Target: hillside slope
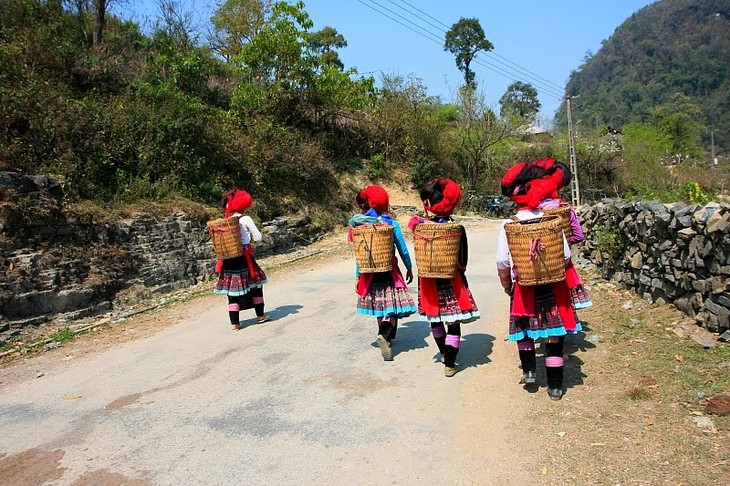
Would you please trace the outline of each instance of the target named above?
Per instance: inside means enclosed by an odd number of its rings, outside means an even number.
[[[566,89],[568,95],[581,97],[575,102],[575,116],[584,124],[599,126],[608,125],[620,126],[625,123],[647,121],[652,110],[665,103],[670,103],[679,92],[699,107],[706,129],[702,136],[705,147],[709,147],[710,130],[714,130],[716,144],[727,148],[730,144],[730,118],[726,116],[730,109],[730,0],[662,0],[641,9],[624,22],[593,56],[588,56],[584,64],[570,76]],[[562,123],[566,116],[562,107],[557,116]]]

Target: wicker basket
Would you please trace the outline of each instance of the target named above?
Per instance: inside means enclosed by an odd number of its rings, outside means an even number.
[[[413,231],[415,256],[419,277],[432,278],[452,278],[456,272],[460,242],[463,229],[461,223],[425,223],[416,225]]]
[[[570,217],[571,205],[568,203],[561,203],[558,208],[553,209],[549,209],[543,210],[543,214],[547,216],[559,216],[561,219],[562,228],[565,234],[566,239],[570,237],[571,233],[571,224]]]
[[[355,259],[359,267],[360,273],[371,273],[386,272],[392,270],[392,261],[394,253],[393,233],[394,229],[391,225],[361,225],[352,228],[351,232],[353,241],[353,247]]]
[[[563,245],[563,232],[560,217],[553,215],[522,221],[509,222],[505,224],[505,231],[512,260],[518,276],[518,283],[523,286],[532,286],[546,284],[565,280],[565,265]]]
[[[243,255],[243,248],[239,223],[239,217],[232,217],[208,221],[207,226],[217,259],[225,259],[237,257]]]

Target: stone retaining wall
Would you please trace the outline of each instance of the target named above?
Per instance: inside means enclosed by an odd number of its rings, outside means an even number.
[[[62,205],[62,192],[58,183],[44,176],[27,176],[15,173],[0,172],[0,344],[24,326],[40,324],[61,316],[70,320],[103,313],[112,309],[114,301],[132,289],[144,289],[146,293],[163,293],[191,286],[213,276],[215,258],[207,231],[207,216],[186,214],[157,217],[141,214],[113,223],[100,224],[64,213]],[[312,229],[308,215],[298,215],[265,222],[260,225],[265,241],[255,247],[258,256],[282,253],[319,239],[325,232]]]
[[[680,203],[636,202],[608,199],[591,206],[584,205],[576,210],[587,239],[574,250],[602,268],[605,276],[618,282],[623,286],[653,301],[672,303],[679,309],[693,318],[710,332],[721,332],[730,329],[730,205],[711,203],[705,206]]]

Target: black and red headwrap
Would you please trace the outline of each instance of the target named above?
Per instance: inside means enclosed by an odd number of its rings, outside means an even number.
[[[227,200],[224,208],[225,212],[225,217],[229,217],[236,212],[241,212],[248,208],[252,203],[253,200],[251,195],[244,190],[234,189],[228,193]]]
[[[558,190],[568,184],[571,178],[571,173],[566,165],[551,158],[547,158],[529,163],[520,163],[507,170],[501,181],[501,187],[503,195],[507,196],[520,207],[537,208],[541,201],[548,198],[558,198]]]
[[[443,194],[443,198],[439,201],[435,203],[428,200],[423,201],[425,210],[437,216],[450,216],[456,208],[459,202],[461,195],[461,188],[455,181],[446,178],[442,178],[435,181],[435,188]]]
[[[367,208],[371,208],[380,213],[387,213],[389,206],[389,196],[386,190],[382,186],[376,185],[371,185],[363,189],[358,193],[357,200],[362,202]]]

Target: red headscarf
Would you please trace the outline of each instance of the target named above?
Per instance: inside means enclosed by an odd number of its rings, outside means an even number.
[[[444,178],[442,179],[438,179],[436,186],[443,194],[443,199],[435,204],[431,204],[430,201],[424,201],[424,209],[438,216],[450,216],[456,208],[459,202],[461,194],[461,188],[456,182],[450,179]]]
[[[502,192],[521,207],[537,208],[542,200],[548,198],[558,198],[558,190],[564,186],[564,173],[561,165],[556,165],[556,159],[547,158],[530,163],[520,163],[512,167],[506,172],[501,181]],[[553,172],[546,175],[545,171],[552,171]]]
[[[379,213],[384,213],[388,212],[389,202],[389,196],[386,190],[382,186],[376,185],[371,185],[361,190],[358,195],[358,199],[364,201],[368,206],[368,207],[373,209]]]
[[[252,196],[244,190],[235,189],[228,193],[228,199],[224,209],[225,209],[225,217],[229,217],[236,212],[241,212],[248,208],[252,203]]]

